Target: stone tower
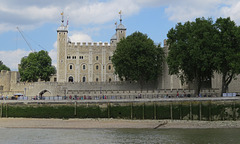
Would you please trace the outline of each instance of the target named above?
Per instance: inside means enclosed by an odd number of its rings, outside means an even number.
[[[120,19],[120,23],[117,27],[116,30],[117,44],[122,38],[126,38],[126,29],[122,23],[122,19]]]
[[[126,38],[126,29],[124,25],[122,23],[122,18],[121,11],[119,12],[120,16],[120,23],[116,28],[116,32],[112,37],[110,41],[111,44],[116,45],[116,43],[118,43],[122,38]]]
[[[61,26],[57,29],[57,78],[58,82],[65,82],[66,80],[66,50],[68,38],[68,26],[65,26],[64,24],[64,20],[63,13],[61,13],[62,17],[62,22]]]

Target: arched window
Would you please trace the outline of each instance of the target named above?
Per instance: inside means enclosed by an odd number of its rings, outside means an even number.
[[[96,60],[98,60],[98,56],[96,56]]]
[[[111,82],[111,78],[109,78],[109,82]]]
[[[96,78],[96,82],[98,82],[98,78]]]
[[[83,77],[83,80],[81,81],[86,82],[86,77]]]
[[[72,66],[71,64],[69,68],[70,68],[70,69],[71,71],[73,67]]]
[[[83,65],[83,70],[85,70],[85,65]]]
[[[73,82],[73,78],[74,77],[70,76],[68,81],[71,82]]]
[[[99,65],[96,65],[96,69],[97,71],[99,67],[97,66]]]
[[[110,66],[109,64],[108,69],[111,70],[111,65]]]

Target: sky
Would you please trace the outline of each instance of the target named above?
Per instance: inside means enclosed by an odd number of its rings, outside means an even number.
[[[180,22],[193,21],[197,18],[202,17],[215,19],[219,17],[229,17],[236,22],[238,26],[240,23],[240,0],[0,0],[0,60],[13,71],[17,71],[22,57],[27,56],[30,52],[44,50],[48,51],[52,59],[52,63],[56,66],[57,52],[56,45],[57,33],[57,29],[61,24],[61,13],[63,10],[65,21],[69,20],[69,37],[72,42],[110,42],[111,37],[115,34],[115,22],[119,22],[119,11],[122,11],[122,23],[127,29],[127,36],[137,31],[144,33],[156,43],[163,43],[164,39],[167,39],[167,34],[170,29],[175,27],[176,24]],[[20,32],[18,31],[17,27],[19,28]]]

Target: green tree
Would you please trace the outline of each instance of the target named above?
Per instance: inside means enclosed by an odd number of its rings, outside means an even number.
[[[239,54],[240,56],[240,27],[236,26],[235,22],[233,21],[228,17],[229,18],[218,18],[215,23],[214,25],[217,30],[217,35],[218,37],[216,41],[217,45],[217,51],[215,52],[215,56],[214,58],[215,64],[217,67],[216,71],[222,74],[222,87],[221,91],[222,93],[226,93],[229,85],[234,77],[238,74],[240,73],[240,64],[239,66],[240,59]]]
[[[0,73],[1,71],[1,70],[5,70],[10,71],[10,68],[5,65],[4,65],[2,61],[0,61]]]
[[[183,24],[178,23],[175,28],[170,29],[167,35],[168,37],[167,43],[169,46],[169,52],[167,60],[169,67],[169,72],[172,76],[174,74],[178,75],[182,82],[189,82],[193,83],[195,94],[198,95],[202,86],[203,82],[204,82],[212,78],[215,67],[212,60],[216,48],[216,44],[214,39],[216,39],[216,29],[214,29],[212,19],[198,18],[193,22],[187,22]]]
[[[154,45],[154,42],[145,34],[140,33],[142,32],[135,32],[129,36],[125,39],[122,39],[117,45],[117,47],[112,58],[112,62],[115,69],[115,73],[118,74],[119,78],[134,81],[136,81],[140,83],[141,89],[143,88],[143,84],[151,80],[156,80],[161,72],[162,70],[162,63],[164,58],[164,54],[162,49],[159,44],[159,46]]]
[[[35,82],[39,79],[46,81],[49,81],[51,75],[55,74],[56,72],[55,68],[51,65],[52,61],[47,51],[46,51],[40,50],[42,51],[30,53],[28,56],[29,57],[23,57],[21,60],[21,62],[19,70],[21,78],[21,81],[26,81]]]

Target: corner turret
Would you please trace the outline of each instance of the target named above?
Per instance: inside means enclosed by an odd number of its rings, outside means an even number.
[[[119,42],[122,38],[126,38],[126,29],[124,25],[122,23],[122,11],[119,12],[120,16],[120,23],[117,27],[116,30],[117,42]]]
[[[66,73],[65,75],[66,71],[65,73],[66,65],[65,67],[66,52],[67,44],[69,40],[68,39],[68,24],[66,25],[64,25],[64,16],[62,11],[61,15],[62,15],[61,25],[57,30],[57,81],[59,82],[63,82],[67,79],[65,77]]]
[[[126,38],[126,29],[124,25],[122,23],[122,11],[119,12],[120,18],[120,23],[118,26],[117,23],[115,23],[116,27],[116,32],[112,37],[110,41],[111,44],[115,44],[119,42],[122,38]]]

